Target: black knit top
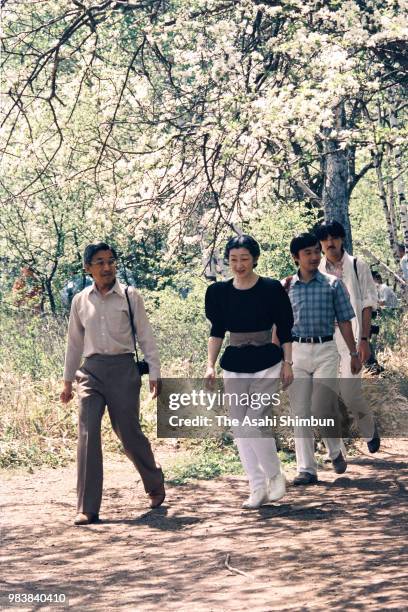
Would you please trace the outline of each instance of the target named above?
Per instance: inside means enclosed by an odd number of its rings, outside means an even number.
[[[226,331],[235,332],[252,332],[270,330],[276,323],[278,337],[281,344],[292,341],[293,315],[289,297],[279,281],[260,276],[255,285],[249,289],[236,289],[233,285],[233,280],[214,283],[207,288],[205,299],[206,316],[211,322],[210,336],[224,338]],[[223,369],[236,372],[244,372],[253,373],[270,367],[278,363],[282,358],[282,350],[276,345],[270,343],[262,346],[246,346],[242,347],[228,346],[222,356],[220,364]]]

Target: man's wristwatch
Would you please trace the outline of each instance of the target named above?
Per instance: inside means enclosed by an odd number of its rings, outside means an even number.
[[[290,361],[285,359],[284,362],[285,363],[286,363],[291,366],[293,366],[293,361]]]
[[[350,350],[350,356],[353,357],[358,357],[359,355],[360,354],[356,351],[352,352]]]

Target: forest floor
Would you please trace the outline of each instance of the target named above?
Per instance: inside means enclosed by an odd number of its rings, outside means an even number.
[[[75,512],[75,466],[41,469],[32,473],[2,471],[2,547],[3,551],[1,609],[12,609],[7,598],[8,593],[31,594],[65,594],[72,610],[188,611],[280,610],[408,610],[408,463],[408,440],[385,440],[378,455],[369,455],[363,443],[357,455],[349,458],[349,469],[339,477],[327,465],[320,471],[320,484],[306,488],[289,486],[286,497],[279,503],[253,511],[242,511],[240,506],[248,491],[244,476],[227,476],[180,486],[168,486],[167,502],[159,509],[149,511],[146,497],[130,463],[124,459],[106,459],[101,523],[77,528],[72,523]],[[14,604],[13,609],[62,610],[61,605],[32,603],[26,606]]]

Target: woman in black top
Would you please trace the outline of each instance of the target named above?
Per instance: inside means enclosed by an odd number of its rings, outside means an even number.
[[[265,423],[265,418],[272,416],[272,397],[277,391],[280,378],[285,388],[293,381],[291,354],[293,315],[289,299],[280,282],[269,278],[259,276],[254,272],[260,253],[259,244],[248,235],[231,238],[224,251],[234,277],[228,281],[215,283],[208,287],[205,299],[206,316],[212,322],[208,348],[208,363],[206,378],[215,379],[215,365],[226,331],[230,331],[230,343],[221,357],[220,364],[224,371],[224,393],[230,393],[230,408],[231,416],[238,419],[240,426],[235,428],[236,440],[241,460],[248,477],[250,486],[250,496],[242,506],[247,509],[258,508],[263,504],[280,499],[285,493],[285,479],[281,469],[275,442],[270,430],[258,423]],[[282,348],[271,342],[271,330],[274,325]],[[261,393],[266,394],[260,406]],[[252,409],[248,404],[247,397],[251,398]]]

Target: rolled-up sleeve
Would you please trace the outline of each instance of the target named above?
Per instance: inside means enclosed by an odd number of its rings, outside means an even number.
[[[370,307],[374,310],[378,307],[378,296],[376,286],[372,277],[370,269],[367,263],[357,258],[358,275],[361,294],[361,305],[363,309]]]
[[[284,288],[280,282],[276,282],[276,300],[274,300],[275,316],[276,332],[281,344],[292,342],[292,331],[294,320],[292,308],[290,300],[286,290]]]
[[[158,380],[160,377],[160,361],[158,349],[151,325],[148,319],[145,308],[142,296],[134,287],[129,292],[129,297],[131,295],[134,324],[135,325],[137,341],[143,353],[145,359],[149,366],[149,380]]]
[[[80,365],[84,347],[84,328],[81,322],[78,312],[77,304],[79,297],[75,296],[72,301],[69,320],[67,345],[65,359],[63,379],[70,382],[74,381],[76,372]]]
[[[345,286],[342,281],[337,279],[333,284],[332,288],[333,290],[333,302],[335,314],[337,321],[342,322],[352,320],[355,316],[354,310],[350,301],[349,295],[347,290]]]
[[[210,336],[213,337],[224,338],[226,331],[225,325],[223,321],[221,304],[219,302],[219,291],[217,291],[218,286],[215,284],[208,286],[205,297],[205,312],[207,319],[211,322]]]

